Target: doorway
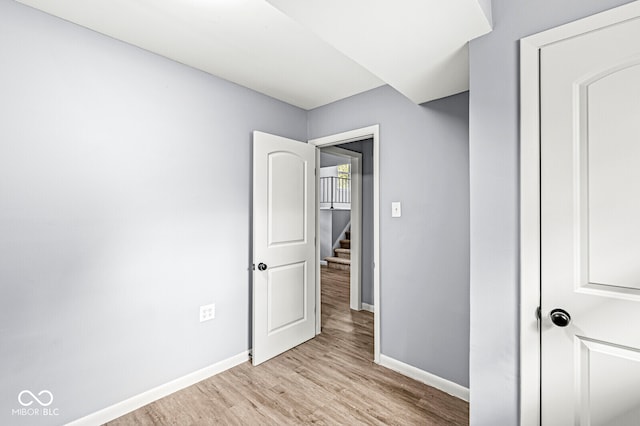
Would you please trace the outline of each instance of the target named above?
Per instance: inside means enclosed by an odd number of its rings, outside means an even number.
[[[362,176],[363,155],[359,152],[342,148],[342,144],[328,147],[320,148],[319,191],[318,215],[320,247],[319,263],[327,268],[342,271],[347,274],[349,284],[348,295],[350,309],[358,311],[362,309],[362,274],[363,270],[362,255],[363,242],[362,235],[362,221],[363,217],[362,204],[363,193]],[[372,305],[369,293],[366,301]],[[370,276],[369,281],[364,284],[370,289]],[[371,163],[371,158],[367,157],[367,161]]]
[[[371,242],[370,247],[372,253],[370,259],[372,288],[373,292],[372,296],[374,316],[374,362],[379,363],[380,355],[380,305],[379,288],[380,284],[379,275],[379,150],[379,125],[368,127],[309,141],[309,143],[321,149],[342,145],[355,142],[360,143],[364,140],[368,140],[372,151],[370,184],[372,189],[372,210],[371,214],[373,224],[370,237]],[[350,305],[352,309],[362,309],[362,294],[360,282],[360,268],[353,267],[350,271],[359,277],[355,284],[350,286]],[[317,276],[317,284],[316,325],[316,333],[319,334],[321,330],[321,270],[318,261]],[[351,239],[361,241],[361,235],[355,234],[362,231],[355,229],[353,220],[352,220]],[[345,153],[337,150],[345,155],[349,155],[357,161],[358,157],[355,151]],[[316,243],[316,251],[320,260],[321,247],[319,239]],[[361,217],[361,213],[352,211],[352,218],[356,219]],[[361,265],[362,261],[358,259],[356,264]],[[352,260],[355,255],[352,250]]]

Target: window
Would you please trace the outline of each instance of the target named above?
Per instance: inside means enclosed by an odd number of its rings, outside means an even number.
[[[343,164],[337,166],[338,188],[341,189],[345,189],[349,188],[350,182],[349,184],[350,176],[350,164]]]

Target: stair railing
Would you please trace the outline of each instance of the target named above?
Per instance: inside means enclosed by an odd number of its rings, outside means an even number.
[[[345,177],[320,177],[320,203],[325,203],[330,204],[330,209],[334,209],[334,204],[340,203],[341,204],[351,204],[351,186],[350,179]]]

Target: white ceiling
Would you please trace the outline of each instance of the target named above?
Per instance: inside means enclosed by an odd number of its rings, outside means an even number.
[[[293,19],[301,23],[330,44],[415,102],[420,103],[468,90],[468,41],[490,31],[490,22],[478,0],[283,0],[267,0]]]
[[[305,109],[311,109],[388,83],[417,103],[451,95],[468,89],[468,62],[466,46],[469,40],[490,31],[490,17],[486,16],[487,0],[262,0],[17,0],[23,3],[64,19],[236,83]]]

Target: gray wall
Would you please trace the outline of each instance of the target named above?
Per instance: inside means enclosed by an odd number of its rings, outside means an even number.
[[[337,210],[323,209],[319,211],[319,227],[320,249],[320,258],[323,259],[329,256],[334,256],[333,246],[340,236],[343,229],[349,224],[351,217],[351,211],[347,210]]]
[[[366,303],[374,306],[373,289],[374,256],[373,247],[373,148],[372,139],[367,140],[352,142],[345,144],[338,145],[339,147],[361,153],[362,157],[361,171],[362,175],[362,240],[361,269],[362,291],[362,302]]]
[[[414,104],[390,87],[385,86],[309,111],[308,116],[309,138],[315,138],[380,123],[381,233],[381,350],[383,354],[468,387],[469,317],[469,199],[468,149],[468,93],[464,93],[420,106]],[[403,218],[391,218],[391,201],[402,201]]]
[[[332,236],[331,234],[332,242],[332,246],[336,243],[341,236],[344,229],[350,223],[351,219],[351,210],[340,210],[334,209],[332,212]]]
[[[262,95],[39,12],[10,0],[0,0],[0,299],[0,424],[62,424],[249,349],[251,131],[255,129],[302,140],[306,139],[306,112]],[[20,390],[51,390],[60,415],[52,419],[10,417]],[[198,320],[199,305],[216,302],[216,320],[201,324]]]
[[[320,156],[320,163],[321,167],[331,167],[340,165],[345,164],[349,162],[349,160],[343,157],[324,152],[321,149]]]
[[[471,374],[471,425],[514,425],[518,423],[518,324],[519,188],[519,94],[518,39],[627,2],[623,0],[573,0],[561,1],[493,0],[494,32],[472,42],[470,48],[470,170],[471,192],[471,351],[470,369]]]
[[[326,257],[333,256],[332,228],[332,214],[331,210],[323,209],[319,211],[318,219],[319,221],[320,255],[320,259],[325,259]]]

